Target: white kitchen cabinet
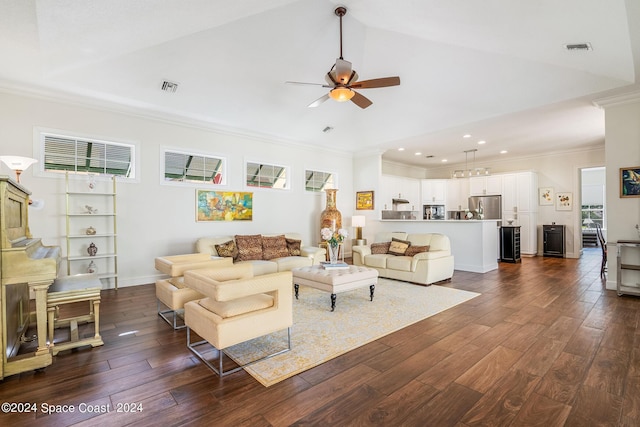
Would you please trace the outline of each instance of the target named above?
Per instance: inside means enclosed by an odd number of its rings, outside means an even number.
[[[535,255],[537,251],[537,176],[535,172],[517,172],[519,173],[506,174],[502,175],[502,218],[505,222],[510,219],[514,220],[513,225],[517,225],[521,226],[521,253],[524,255]]]
[[[381,197],[376,199],[376,204],[383,210],[393,210],[392,199],[406,199],[410,203],[397,206],[398,210],[420,210],[421,205],[420,180],[412,178],[389,175],[382,175],[381,180]]]
[[[469,178],[456,178],[447,180],[446,190],[445,209],[448,211],[454,211],[463,210],[468,208],[469,184]]]
[[[484,175],[482,176],[473,176],[469,178],[470,195],[498,195],[502,193],[502,175]]]
[[[447,180],[441,179],[422,179],[421,182],[421,200],[423,205],[434,205],[432,204],[444,205],[446,202],[447,186]]]

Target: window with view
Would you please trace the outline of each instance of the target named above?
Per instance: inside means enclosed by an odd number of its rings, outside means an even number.
[[[598,223],[600,227],[604,227],[604,205],[582,205],[582,224],[587,228],[595,228]]]
[[[310,170],[305,170],[305,190],[313,192],[321,192],[327,189],[335,188],[334,178],[334,174],[329,172],[325,172]]]
[[[246,165],[246,185],[249,187],[267,188],[280,189],[288,189],[290,186],[288,175],[288,167],[275,165],[247,162]]]
[[[44,147],[43,156],[44,172],[68,172],[93,174],[114,175],[130,178],[135,178],[134,163],[135,145],[81,138],[43,133],[41,135]]]
[[[167,182],[209,184],[212,185],[226,185],[226,159],[222,157],[210,156],[177,151],[173,150],[165,150],[163,155],[164,163],[164,181]]]

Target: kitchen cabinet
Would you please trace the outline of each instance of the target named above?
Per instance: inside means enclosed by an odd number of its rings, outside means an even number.
[[[481,176],[473,176],[469,178],[469,185],[470,195],[498,195],[502,194],[502,175],[485,175]]]
[[[446,201],[447,185],[447,180],[433,179],[425,179],[421,181],[421,200],[423,205],[432,205],[436,204],[441,205],[445,205]]]
[[[460,211],[468,208],[469,186],[469,178],[456,178],[447,180],[446,190],[445,207],[446,211]]]
[[[517,225],[521,226],[521,252],[525,255],[537,255],[537,174],[534,172],[517,172],[519,173],[502,174],[502,221],[513,220],[513,225]]]
[[[408,200],[409,203],[396,206],[401,210],[421,210],[420,180],[416,179],[391,175],[382,175],[381,180],[381,197],[376,199],[376,205],[380,206],[380,210],[393,210],[392,203],[392,199],[396,199],[400,198]]]

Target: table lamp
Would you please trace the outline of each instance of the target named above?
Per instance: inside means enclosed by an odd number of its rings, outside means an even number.
[[[352,215],[352,221],[351,225],[356,229],[355,238],[353,241],[353,245],[366,245],[366,241],[362,237],[362,229],[365,225],[365,216],[361,215]]]
[[[4,163],[11,169],[15,171],[16,175],[16,179],[19,184],[20,181],[20,174],[30,166],[38,160],[26,157],[16,156],[0,156],[0,160]]]

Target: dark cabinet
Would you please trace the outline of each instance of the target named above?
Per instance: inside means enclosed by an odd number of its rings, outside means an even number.
[[[565,257],[565,225],[554,225],[543,225],[543,255],[551,257]]]
[[[501,256],[500,260],[503,262],[507,262],[516,263],[521,261],[521,249],[520,230],[520,226],[504,226],[500,228],[501,236],[500,240],[501,246]]]

